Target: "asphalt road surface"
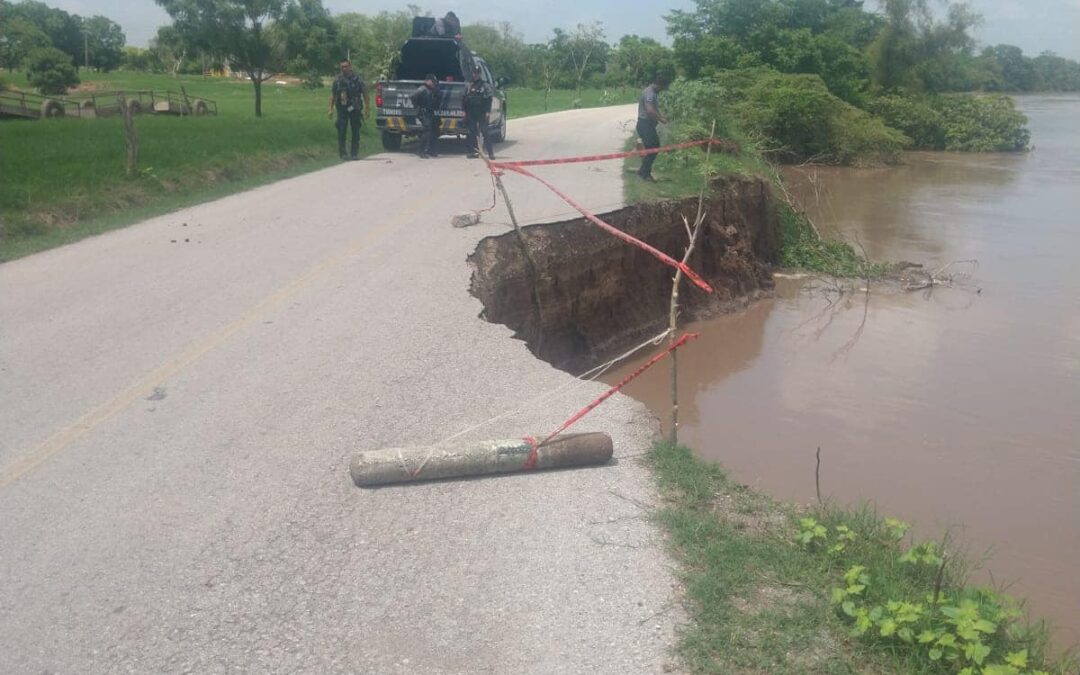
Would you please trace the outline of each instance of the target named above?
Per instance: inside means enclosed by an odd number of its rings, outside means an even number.
[[[502,207],[473,229],[451,229],[451,214],[491,203],[491,186],[482,165],[456,151],[430,161],[403,154],[374,156],[240,194],[0,266],[0,673],[61,672],[649,673],[671,668],[675,625],[680,621],[673,569],[646,508],[655,498],[648,474],[637,462],[657,428],[640,403],[616,396],[574,429],[611,432],[618,460],[609,467],[363,490],[352,485],[347,468],[354,451],[397,445],[430,444],[570,381],[569,376],[533,358],[506,328],[479,320],[480,303],[468,294],[470,271],[465,260],[480,238],[509,229]],[[555,157],[620,150],[635,110],[622,106],[514,120],[502,157]],[[470,433],[471,438],[519,437],[551,430],[604,388],[581,383],[555,399]],[[622,164],[545,167],[539,171],[595,209],[615,208],[622,203]],[[522,176],[507,176],[517,212],[530,223],[570,216],[565,204]]]

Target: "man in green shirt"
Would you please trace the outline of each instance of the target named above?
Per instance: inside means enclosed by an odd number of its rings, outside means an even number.
[[[360,140],[359,136],[362,123],[362,116],[367,116],[369,108],[369,98],[366,84],[361,76],[352,70],[351,62],[343,61],[340,65],[341,74],[334,80],[329,104],[328,117],[332,119],[336,108],[339,154],[342,160],[358,160]],[[347,130],[351,126],[351,151],[347,156],[345,143]]]

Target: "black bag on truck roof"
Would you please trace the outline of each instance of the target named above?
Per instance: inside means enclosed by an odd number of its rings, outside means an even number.
[[[436,19],[432,17],[421,17],[414,17],[412,27],[412,37],[424,37],[432,35],[434,31]]]

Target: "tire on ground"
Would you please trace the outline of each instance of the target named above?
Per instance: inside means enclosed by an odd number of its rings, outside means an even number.
[[[201,100],[196,100],[193,105],[193,111],[195,116],[205,116],[209,114],[209,106],[205,101]]]
[[[60,101],[53,99],[47,99],[42,102],[40,110],[40,116],[43,118],[54,118],[63,117],[65,114],[65,110],[64,106]]]
[[[80,117],[87,118],[93,118],[97,116],[96,104],[94,100],[83,100],[79,105]]]
[[[383,131],[381,136],[383,148],[388,151],[394,152],[400,150],[402,142],[402,135],[400,134]]]
[[[140,115],[143,111],[143,107],[139,100],[129,100],[127,104],[129,110],[132,115]]]

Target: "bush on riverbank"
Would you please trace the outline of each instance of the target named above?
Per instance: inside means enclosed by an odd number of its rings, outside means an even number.
[[[987,95],[957,94],[930,96],[892,94],[871,99],[869,109],[892,127],[901,131],[909,137],[915,149],[975,152],[1010,152],[1027,150],[1030,140],[1030,134],[1026,127],[1027,119],[1016,107],[1012,98],[1004,95]]]
[[[863,110],[833,95],[819,75],[780,73],[765,66],[721,71],[699,80],[678,80],[664,96],[662,103],[681,135],[701,138],[710,119],[719,121],[718,135],[742,134],[754,139],[759,151],[770,160],[788,163],[810,161],[819,163],[861,166],[894,163],[905,148],[975,152],[1005,152],[1027,150],[1030,140],[1025,118],[1009,96],[964,94],[918,95],[899,92],[868,99]]]
[[[936,542],[904,542],[907,525],[867,510],[854,511],[828,506],[804,509],[778,503],[753,490],[730,481],[718,465],[698,460],[687,448],[657,444],[646,457],[665,499],[656,518],[670,534],[670,544],[681,560],[692,621],[682,634],[679,649],[692,672],[886,672],[981,675],[1009,675],[1075,672],[1076,662],[1071,656],[1055,658],[1048,653],[1048,631],[1043,624],[1027,626],[1015,602],[990,589],[966,585],[969,565],[951,549],[942,571],[943,547]]]
[[[780,253],[778,263],[782,268],[801,269],[839,277],[880,278],[886,273],[885,264],[871,262],[860,256],[849,243],[838,240],[829,240],[818,237],[806,217],[798,213],[786,203],[778,202],[777,215],[779,222]]]
[[[902,133],[888,127],[879,120],[831,94],[819,76],[769,73],[757,79],[748,89],[742,101],[732,106],[731,111],[746,132],[767,139],[765,150],[767,155],[785,162],[808,161],[830,164],[855,165],[876,165],[896,162],[909,141]]]
[[[757,141],[758,151],[768,158],[784,162],[803,161],[850,165],[874,165],[895,162],[909,141],[902,133],[888,127],[876,118],[831,94],[819,76],[783,74],[767,68],[754,68],[719,72],[710,78],[693,81],[678,80],[664,96],[664,105],[677,129],[676,134],[699,138],[714,118],[718,123],[718,136],[740,133]]]

